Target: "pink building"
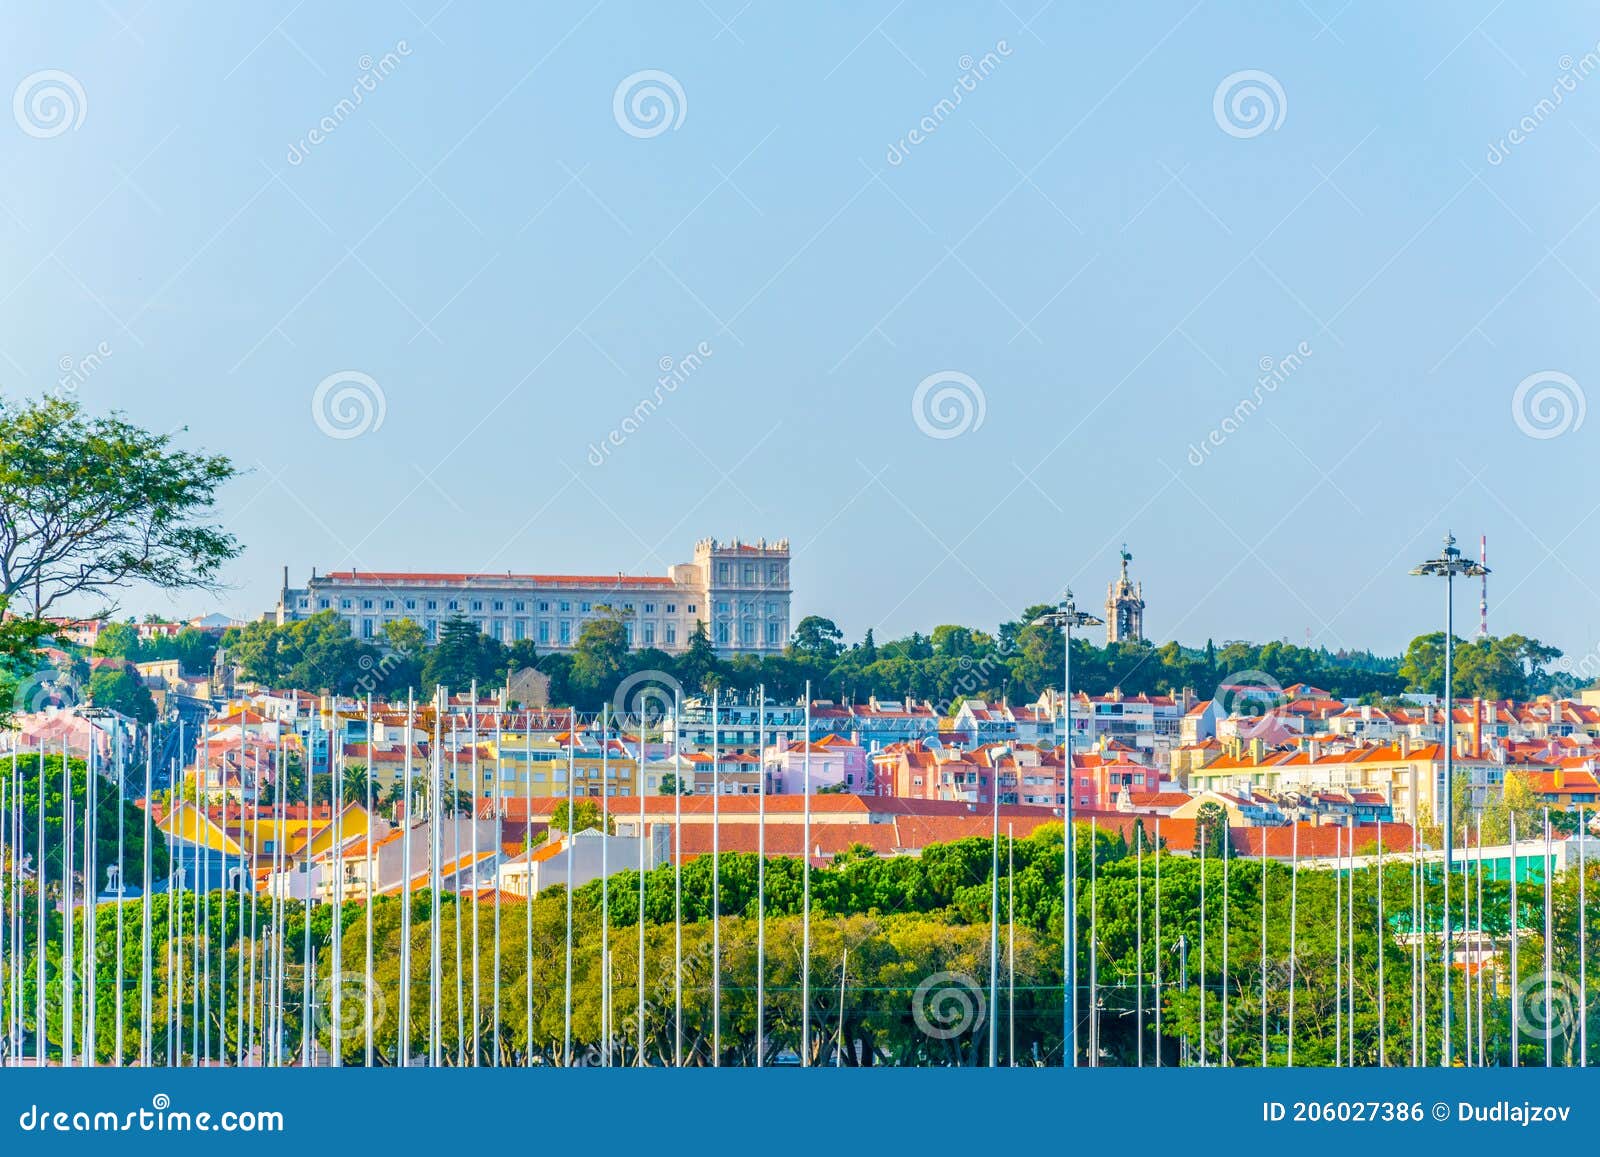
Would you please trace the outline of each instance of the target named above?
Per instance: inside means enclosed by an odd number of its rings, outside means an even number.
[[[813,793],[826,789],[865,793],[868,777],[868,754],[860,745],[836,735],[829,734],[809,743],[810,784]],[[763,769],[767,778],[767,790],[774,794],[800,794],[804,790],[807,744],[782,741],[768,748],[763,754]]]

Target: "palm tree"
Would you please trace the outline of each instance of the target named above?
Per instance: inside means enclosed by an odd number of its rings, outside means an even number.
[[[342,780],[342,789],[345,804],[358,803],[364,807],[366,802],[370,773],[366,765],[360,764],[350,764],[344,770]]]

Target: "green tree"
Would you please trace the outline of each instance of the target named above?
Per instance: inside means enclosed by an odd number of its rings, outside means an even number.
[[[843,632],[830,620],[821,616],[811,615],[802,619],[795,629],[787,650],[791,658],[819,664],[830,664],[840,656]]]
[[[551,829],[572,833],[601,828],[601,808],[597,801],[589,799],[578,799],[575,808],[569,811],[569,802],[563,799],[552,812],[549,824]],[[605,829],[608,834],[615,834],[615,813],[608,810]],[[569,824],[569,817],[575,813],[575,821]]]
[[[602,604],[596,608],[595,616],[583,624],[574,648],[572,668],[569,677],[575,690],[590,695],[603,695],[613,686],[627,664],[629,648],[626,620],[622,612],[610,606]]]
[[[111,622],[104,625],[100,630],[93,649],[95,654],[100,656],[117,657],[135,661],[139,659],[141,646],[136,627],[128,623]]]
[[[91,677],[88,690],[90,702],[97,707],[108,708],[146,725],[154,722],[157,716],[156,706],[148,690],[136,672],[129,667],[108,665],[96,670]]]
[[[709,690],[720,682],[723,666],[710,640],[704,620],[697,620],[686,649],[677,664],[677,675],[682,685],[692,693]]]
[[[505,649],[503,644],[480,631],[472,621],[458,614],[447,619],[440,625],[437,644],[428,652],[422,668],[423,688],[443,687],[455,692],[466,691],[474,681],[483,686],[493,687],[500,683],[505,674]]]

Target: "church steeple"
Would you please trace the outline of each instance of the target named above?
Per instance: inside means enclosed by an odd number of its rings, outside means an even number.
[[[1119,580],[1109,583],[1105,608],[1106,634],[1107,642],[1137,642],[1143,639],[1143,614],[1145,603],[1142,597],[1142,584],[1130,580],[1128,566],[1133,557],[1124,542],[1120,554],[1121,570]]]

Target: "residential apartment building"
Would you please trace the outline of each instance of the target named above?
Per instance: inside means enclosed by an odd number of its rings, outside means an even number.
[[[457,573],[346,570],[313,575],[304,587],[291,588],[286,568],[277,608],[268,614],[280,624],[333,610],[347,621],[356,638],[381,638],[385,624],[405,617],[419,623],[433,640],[442,622],[459,615],[502,643],[531,640],[543,651],[570,651],[586,623],[607,607],[623,615],[631,646],[677,653],[686,650],[697,623],[704,622],[712,643],[722,655],[781,653],[790,634],[790,553],[788,541],[724,542],[708,538],[695,544],[693,561],[671,566],[665,576]]]

